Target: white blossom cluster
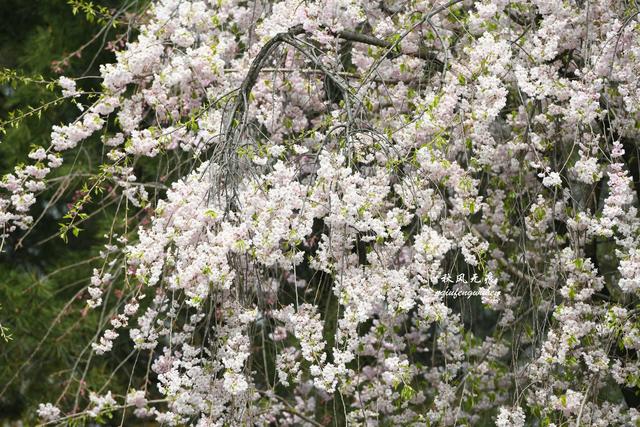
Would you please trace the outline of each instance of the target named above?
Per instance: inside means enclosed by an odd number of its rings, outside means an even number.
[[[246,2],[242,1],[157,0],[150,5],[137,38],[118,53],[116,63],[101,66],[103,93],[74,123],[53,127],[50,147],[33,149],[33,164],[17,166],[0,184],[0,233],[4,236],[33,224],[30,209],[52,170],[60,167],[67,152],[99,132],[107,153],[104,168],[128,205],[142,208],[152,201],[129,162],[142,157],[184,156],[192,167],[151,206],[153,214],[131,239],[106,247],[104,267],[96,270],[87,291],[89,307],[103,307],[118,277],[125,277],[117,311],[91,346],[97,355],[109,356],[116,343],[150,356],[148,375],[125,390],[90,395],[85,413],[94,417],[123,405],[164,425],[306,425],[310,420],[361,425],[638,425],[640,416],[629,396],[640,388],[640,321],[636,307],[640,293],[640,226],[636,167],[640,117],[640,37],[635,6],[628,2],[603,0],[581,3],[537,0],[372,2],[355,0]],[[442,275],[460,273],[489,278],[471,302],[448,298]],[[44,421],[54,422],[62,412],[48,403],[37,411]],[[71,79],[60,79],[65,96],[83,99]],[[475,283],[455,283],[455,291],[479,291]]]

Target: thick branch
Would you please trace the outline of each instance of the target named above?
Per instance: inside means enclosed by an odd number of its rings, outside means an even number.
[[[393,44],[384,40],[365,34],[347,30],[343,30],[336,34],[340,39],[357,42],[380,47],[387,48],[391,48]],[[425,48],[421,48],[416,52],[399,51],[403,55],[415,57],[434,62],[441,66],[443,65],[441,61],[437,59],[436,55],[432,52]]]

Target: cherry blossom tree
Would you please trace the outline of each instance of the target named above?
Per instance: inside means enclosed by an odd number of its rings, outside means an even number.
[[[104,321],[73,372],[79,376],[97,358],[113,357],[114,348],[122,348],[141,365],[125,390],[98,384],[84,397],[71,388],[63,389],[57,402],[44,403],[36,410],[44,423],[55,424],[116,414],[152,419],[164,425],[496,425],[500,426],[639,425],[640,349],[640,221],[638,215],[640,100],[640,10],[635,2],[518,0],[512,1],[236,1],[155,0],[137,22],[136,35],[123,42],[115,63],[101,65],[101,93],[85,93],[72,75],[58,79],[62,96],[82,109],[76,120],[52,128],[50,145],[34,148],[27,160],[2,178],[0,198],[2,245],[38,225],[30,212],[40,193],[55,184],[55,171],[74,158],[74,150],[99,136],[105,155],[65,216],[59,235],[65,239],[78,238],[93,201],[113,200],[119,207],[120,228],[105,236],[105,247],[83,294],[87,309],[102,311]],[[140,181],[135,168],[152,158],[160,163],[157,182]]]

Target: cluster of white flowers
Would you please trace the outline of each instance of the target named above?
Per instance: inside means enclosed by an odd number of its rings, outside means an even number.
[[[527,419],[548,418],[548,425],[633,425],[640,417],[619,392],[608,393],[605,387],[638,388],[640,335],[638,312],[626,306],[640,295],[640,224],[633,156],[622,145],[639,137],[640,36],[632,23],[635,9],[621,1],[595,0],[587,8],[572,2],[370,2],[355,0],[246,2],[242,1],[156,0],[149,8],[136,40],[128,42],[115,63],[101,66],[103,93],[74,123],[53,127],[51,147],[32,150],[33,164],[18,166],[0,182],[0,233],[3,237],[34,222],[29,213],[52,170],[61,166],[64,153],[100,132],[106,153],[103,169],[129,209],[148,209],[134,239],[108,246],[87,290],[91,307],[106,306],[106,288],[125,281],[112,318],[92,346],[96,354],[109,354],[120,331],[128,327],[131,347],[148,357],[152,373],[120,393],[137,414],[167,425],[303,424],[329,406],[336,423],[408,425],[477,425],[491,418],[500,426],[524,426]],[[173,182],[159,201],[150,196],[132,166],[139,157],[165,159],[170,151],[180,152],[175,170],[191,170]],[[93,417],[117,405],[112,394],[91,396],[87,411]],[[463,273],[483,280],[452,285],[439,278]],[[60,78],[64,96],[81,97],[72,79]],[[480,293],[471,303],[446,297],[450,291]],[[57,418],[61,412],[47,403],[38,410],[43,419]]]
[[[62,89],[62,93],[64,97],[78,97],[79,93],[76,88],[76,82],[68,77],[62,76],[58,82]]]
[[[511,409],[502,406],[499,410],[498,416],[496,420],[496,427],[523,427],[525,424],[525,416],[523,411],[521,407],[516,407]]]
[[[109,391],[104,395],[99,395],[92,392],[89,397],[90,403],[90,407],[87,412],[88,415],[95,418],[102,414],[111,410],[115,407],[117,403],[112,396],[111,391]]]
[[[61,412],[59,408],[50,403],[44,404],[39,404],[39,407],[37,411],[38,416],[44,421],[49,422],[56,421],[60,416]]]

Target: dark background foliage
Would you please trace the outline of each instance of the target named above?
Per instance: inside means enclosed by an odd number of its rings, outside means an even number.
[[[23,419],[29,425],[35,422],[34,410],[40,402],[55,402],[67,386],[80,403],[87,397],[87,384],[104,384],[112,369],[109,359],[95,365],[85,374],[83,361],[90,353],[87,348],[98,328],[100,312],[88,312],[80,299],[87,284],[103,241],[102,236],[112,225],[114,208],[109,207],[98,212],[82,224],[82,232],[65,243],[58,235],[62,216],[77,196],[75,191],[83,185],[102,154],[95,138],[86,142],[67,157],[64,166],[53,175],[54,185],[39,197],[31,215],[39,222],[29,233],[19,233],[5,241],[5,250],[0,256],[0,322],[12,337],[7,341],[0,339],[0,422]],[[33,145],[48,147],[52,125],[72,122],[79,114],[78,107],[68,100],[59,101],[60,89],[45,83],[55,81],[61,74],[72,77],[86,76],[77,83],[85,91],[99,90],[100,80],[91,77],[99,75],[98,64],[113,61],[114,56],[103,43],[127,34],[126,24],[106,25],[100,11],[104,6],[112,13],[125,4],[122,0],[103,1],[91,8],[84,8],[88,3],[75,2],[77,9],[74,15],[74,3],[57,0],[1,0],[0,6],[0,67],[5,75],[0,81],[0,120],[5,122],[39,107],[41,114],[29,114],[15,126],[6,125],[6,133],[0,136],[0,176],[10,172],[16,164],[24,163]],[[124,372],[112,381],[127,381],[129,375]],[[14,78],[5,77],[10,69]],[[97,34],[101,35],[84,47]]]

